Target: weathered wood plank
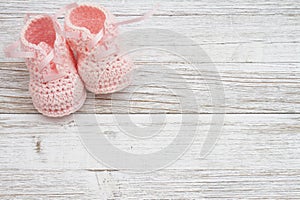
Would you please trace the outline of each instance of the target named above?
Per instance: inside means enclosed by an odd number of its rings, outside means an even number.
[[[274,1],[257,4],[249,2],[245,3],[239,1],[242,5],[235,7],[236,5],[230,2],[223,3],[217,2],[212,3],[196,1],[186,6],[186,1],[180,2],[167,1],[162,3],[162,8],[156,16],[142,23],[133,24],[122,28],[122,32],[136,30],[139,28],[160,28],[174,31],[192,39],[203,48],[214,62],[300,62],[299,57],[300,48],[299,43],[300,24],[299,15],[295,14],[299,10],[298,3]],[[1,22],[0,27],[0,48],[17,39],[23,23],[22,15],[27,12],[53,12],[53,9],[59,7],[66,2],[48,5],[49,3],[34,1],[29,2],[18,3],[2,3],[5,8],[0,17]],[[133,15],[149,9],[152,2],[147,3],[140,1],[127,1],[126,5],[118,3],[105,2],[116,14],[120,15],[119,20],[125,19],[124,14]],[[0,62],[15,61],[20,61],[20,59],[6,59],[2,51],[0,51]],[[155,56],[147,54],[146,58],[150,59],[159,57],[160,52],[156,52]],[[187,12],[191,12],[191,8],[194,8],[195,15],[188,15]],[[175,45],[183,45],[174,37]],[[263,12],[270,12],[274,14],[261,15]],[[158,40],[158,44],[164,44],[163,40]],[[214,15],[208,14],[208,10],[213,13],[218,13]],[[244,14],[247,10],[251,13],[247,15]],[[177,14],[173,15],[172,13],[183,13],[178,16]],[[221,10],[226,13],[220,15]],[[251,14],[252,10],[258,9]],[[215,9],[210,9],[212,5]],[[122,14],[117,12],[125,12]]]
[[[126,27],[122,28],[123,32],[136,30],[139,28],[159,28],[177,32],[193,40],[206,52],[213,62],[300,62],[298,55],[300,51],[299,46],[299,17],[292,17],[285,19],[278,17],[265,17],[262,21],[260,16],[240,16],[235,18],[232,26],[231,18],[226,16],[225,18],[220,16],[210,17],[204,19],[200,16],[198,17],[177,17],[177,20],[172,17],[154,17],[150,20],[146,21],[142,26],[139,24],[133,24]],[[18,38],[22,24],[21,19],[1,22],[0,26],[3,32],[0,36],[1,43],[0,45],[1,49]],[[1,50],[0,59],[1,62],[14,61],[23,61],[20,59],[11,59],[5,58]],[[144,55],[148,60],[152,57],[158,56],[162,53],[157,51],[153,53]],[[179,40],[173,45],[180,47],[180,45],[185,45]],[[246,20],[248,23],[247,28],[241,29]],[[157,42],[160,46],[165,43],[164,39]],[[269,27],[269,22],[276,23],[273,27]],[[177,27],[181,27],[179,30]],[[186,56],[184,53],[182,56]]]
[[[300,115],[277,115],[273,114],[249,115],[226,115],[224,127],[212,152],[204,160],[199,155],[210,124],[211,115],[199,115],[199,125],[191,122],[183,123],[180,115],[166,115],[165,121],[160,121],[155,124],[163,128],[156,135],[149,139],[137,139],[127,134],[135,134],[124,130],[133,128],[133,124],[121,122],[115,116],[121,117],[125,115],[97,115],[97,120],[101,129],[98,134],[104,134],[112,145],[126,152],[136,154],[145,154],[156,152],[169,145],[176,136],[182,123],[186,130],[191,132],[195,125],[198,129],[195,140],[187,152],[167,169],[287,169],[299,169],[300,165],[299,121]],[[81,169],[91,170],[96,169],[108,169],[104,165],[97,162],[88,154],[78,135],[78,126],[89,128],[96,125],[91,122],[80,123],[78,116],[83,118],[88,117],[82,114],[60,120],[50,120],[39,115],[25,115],[1,114],[0,147],[1,152],[0,159],[0,169],[31,169],[35,170],[66,169],[74,170]],[[135,114],[130,116],[134,123],[143,127],[152,125],[148,115]]]
[[[111,95],[97,95],[95,101],[90,93],[85,105],[80,111],[80,113],[150,113],[148,112],[160,113],[164,112],[171,113],[212,113],[212,105],[209,91],[206,82],[196,69],[184,63],[149,63],[137,62],[137,66],[142,67],[137,72],[135,79],[130,87],[118,93]],[[298,63],[285,64],[267,63],[240,63],[236,64],[224,63],[217,63],[216,66],[219,71],[224,88],[225,96],[225,108],[227,113],[296,113],[300,112],[299,101],[300,95],[297,89],[299,84],[300,70]],[[28,90],[29,77],[25,64],[21,63],[6,63],[0,65],[0,71],[2,75],[0,81],[0,98],[1,102],[0,109],[0,113],[36,113],[31,101]],[[193,92],[199,107],[198,111],[191,104],[190,108],[180,108],[181,103],[175,89],[181,87]],[[213,80],[216,78],[215,74],[207,72],[202,72],[206,78]],[[159,71],[163,79],[156,80]],[[199,64],[204,67],[207,64]],[[155,83],[150,81],[155,79]],[[93,103],[96,105],[94,110]],[[175,75],[179,74],[180,78]],[[133,93],[133,89],[137,89]]]
[[[97,109],[93,109],[93,97],[89,95],[86,105],[75,115],[63,119],[51,120],[35,113],[27,90],[28,74],[24,63],[6,63],[21,60],[4,58],[4,54],[0,50],[0,140],[0,199],[150,199],[202,199],[206,198],[227,199],[300,199],[300,159],[299,126],[300,114],[299,99],[300,27],[299,18],[300,2],[292,0],[282,1],[278,0],[260,1],[255,0],[215,1],[191,1],[173,0],[159,1],[123,0],[105,1],[98,1],[110,9],[121,20],[136,16],[149,10],[157,1],[162,5],[154,17],[142,23],[122,27],[122,31],[130,31],[139,28],[163,28],[177,32],[194,40],[209,56],[219,70],[224,87],[226,98],[226,113],[225,125],[214,149],[205,159],[200,158],[200,151],[210,123],[211,114],[200,114],[199,124],[187,123],[187,131],[199,125],[196,139],[186,153],[173,164],[163,170],[145,174],[130,174],[130,169],[113,170],[95,161],[82,145],[78,132],[78,122],[73,117],[86,117],[85,113],[102,113],[97,118],[103,133],[113,145],[129,153],[149,153],[167,146],[174,138],[181,123],[181,115],[167,114],[165,126],[155,137],[147,140],[135,139],[123,133],[113,113],[135,113],[129,117],[138,125],[146,126],[152,123],[148,115],[136,113],[195,113],[194,109],[181,109],[178,100],[178,95],[172,93],[184,83],[188,83],[196,98],[200,108],[197,113],[212,113],[212,109],[208,87],[196,71],[176,56],[156,51],[141,51],[135,54],[136,62],[141,69],[131,87],[117,94],[97,96],[95,102]],[[17,38],[25,13],[51,13],[71,1],[63,0],[55,3],[43,0],[14,0],[0,2],[0,49]],[[157,76],[158,70],[165,78],[153,84],[148,84],[147,80]],[[217,77],[210,72],[202,72],[211,80]],[[158,40],[149,45],[155,46],[164,44],[164,40]],[[130,89],[141,86],[131,97]],[[179,41],[173,47],[179,48],[185,45]],[[168,69],[175,69],[182,79],[176,79],[175,72]],[[161,87],[167,82],[170,87],[166,89]],[[123,124],[123,128],[132,127],[132,124]],[[200,65],[206,65],[206,59]],[[87,122],[86,127],[92,126]]]
[[[298,199],[300,195],[299,190],[300,162],[299,123],[300,115],[226,115],[225,124],[215,147],[209,156],[204,159],[199,158],[199,153],[210,119],[209,115],[201,115],[197,138],[187,152],[173,164],[165,169],[150,173],[132,174],[131,169],[112,170],[96,162],[86,151],[81,144],[77,131],[78,124],[70,117],[63,120],[50,120],[39,115],[25,115],[1,114],[0,119],[0,148],[1,152],[0,161],[0,199],[71,199],[158,199],[191,199],[214,198],[245,198],[260,199],[264,198],[281,199]],[[154,139],[140,140],[130,138],[119,130],[113,115],[98,115],[97,119],[102,130],[112,144],[121,149],[130,153],[147,153],[156,151],[165,146],[174,138],[180,123],[180,115],[167,115],[167,125]],[[134,122],[141,125],[147,125],[151,123],[146,115],[132,115],[131,117]],[[192,127],[196,124],[184,124]]]
[[[66,199],[84,199],[88,200],[93,199],[101,199],[100,190],[97,183],[97,179],[95,173],[86,171],[78,171],[45,170],[30,170],[8,169],[0,169],[0,198],[4,200],[30,199],[34,200],[39,199],[57,199],[61,200]]]
[[[222,14],[226,15],[235,14],[251,15],[256,14],[279,14],[284,15],[288,12],[295,14],[297,14],[300,6],[299,2],[292,0],[288,0],[284,1],[276,0],[263,1],[251,0],[246,1],[240,0],[228,1],[211,1],[207,0],[199,1],[185,0],[187,1],[177,0],[167,0],[163,1],[159,0],[144,1],[140,0],[133,0],[129,1],[125,0],[93,0],[92,2],[100,4],[108,8],[115,13],[125,15],[139,15],[141,11],[146,11],[158,2],[161,5],[157,14],[166,14],[184,16],[188,15],[215,14]],[[57,9],[71,2],[67,0],[63,0],[54,3],[50,3],[45,0],[15,0],[13,1],[1,1],[0,6],[7,8],[3,10],[2,9],[1,14],[16,14],[31,11],[31,12],[48,13],[53,13]],[[76,2],[88,2],[84,0],[80,0]]]
[[[112,173],[111,176],[118,180],[119,186],[119,193],[121,194],[121,198],[115,198],[118,199],[189,199],[300,199],[299,187],[300,183],[299,174],[299,169],[295,170],[244,170],[236,169],[226,170],[218,169],[216,170],[165,170],[149,174],[136,174],[132,175],[128,174]]]
[[[94,172],[78,171],[63,171],[55,170],[51,171],[27,170],[12,170],[0,170],[1,190],[0,198],[5,200],[18,199],[78,199],[146,199],[205,199],[209,198],[226,199],[230,198],[241,199],[299,199],[300,195],[299,190],[299,169],[257,170],[234,169],[226,170],[221,169],[209,170],[164,170],[156,172],[143,174],[129,174],[125,172],[97,172],[97,179]]]

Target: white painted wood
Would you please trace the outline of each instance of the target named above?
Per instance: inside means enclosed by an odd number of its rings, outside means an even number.
[[[279,0],[261,1],[251,0],[245,1],[241,0],[229,1],[221,1],[223,2],[205,0],[201,1],[197,0],[196,1],[190,0],[165,0],[167,1],[155,0],[146,1],[138,0],[112,0],[114,1],[106,0],[80,0],[76,2],[87,2],[98,3],[108,8],[113,12],[119,15],[139,15],[141,11],[146,11],[158,2],[160,6],[158,13],[166,13],[172,16],[177,15],[181,16],[184,15],[205,15],[214,14],[225,15],[234,14],[251,15],[255,14],[268,15],[268,14],[279,15],[297,14],[299,7],[299,2],[292,0],[281,1]],[[1,13],[20,14],[30,11],[32,12],[47,13],[54,13],[56,8],[58,9],[67,4],[73,2],[69,0],[62,0],[58,2],[51,2],[44,0],[15,0],[11,1],[5,0],[7,1],[1,1],[1,6],[7,8]]]
[[[238,115],[226,115],[225,123],[214,150],[204,159],[200,159],[200,151],[208,130],[212,115],[199,115],[199,125],[190,123],[183,123],[188,131],[194,126],[198,127],[196,139],[185,155],[168,168],[171,169],[275,169],[298,169],[300,165],[299,121],[300,116],[295,114],[283,115],[272,114],[250,115],[242,114]],[[86,151],[81,142],[78,132],[78,125],[89,127],[97,125],[91,122],[80,123],[79,118],[71,116],[61,120],[50,120],[40,115],[28,114],[1,114],[0,149],[2,153],[0,159],[2,170],[15,168],[22,169],[43,170],[57,169],[61,170],[98,169],[108,169],[104,165],[95,161]],[[115,115],[96,115],[100,127],[99,134],[104,134],[113,145],[127,152],[145,154],[158,151],[167,146],[176,136],[182,123],[180,114],[166,114],[166,122],[161,121],[157,124],[166,126],[151,139],[135,139],[129,136],[132,132],[123,132],[134,125],[127,124],[121,126]],[[147,126],[152,125],[148,115],[130,115],[135,124]],[[79,114],[84,119],[85,115]]]
[[[25,64],[19,59],[7,59],[0,50],[0,199],[121,199],[296,199],[300,199],[300,177],[299,108],[300,19],[299,13],[300,2],[293,0],[270,0],[266,1],[248,0],[223,1],[197,0],[154,0],[150,1],[132,0],[95,0],[108,8],[121,20],[139,16],[153,7],[156,3],[160,3],[160,8],[152,18],[137,24],[131,24],[120,29],[124,32],[141,28],[162,28],[174,31],[194,40],[208,55],[219,71],[224,87],[227,114],[225,118],[225,125],[213,151],[204,160],[198,156],[208,129],[212,110],[208,88],[197,72],[176,56],[155,50],[138,52],[132,55],[140,69],[135,81],[128,89],[113,95],[96,96],[96,109],[92,109],[93,99],[90,94],[85,106],[78,112],[78,117],[86,117],[96,112],[98,121],[105,135],[114,146],[131,153],[149,153],[167,146],[174,138],[180,124],[181,114],[195,113],[194,109],[180,109],[178,95],[170,93],[184,83],[188,83],[195,95],[199,106],[199,130],[195,141],[185,154],[174,163],[163,170],[145,174],[130,174],[131,169],[111,170],[106,166],[95,161],[82,145],[78,132],[78,124],[72,116],[59,120],[51,120],[36,113],[32,105],[27,89],[29,79]],[[24,13],[53,13],[64,5],[73,1],[63,0],[56,2],[41,0],[2,0],[0,4],[0,49],[17,38],[23,22]],[[155,137],[148,140],[138,140],[128,136],[120,131],[113,114],[128,113],[135,123],[146,125],[150,123],[148,113],[168,113],[166,127]],[[152,86],[145,81],[157,76],[158,71],[166,77]],[[179,81],[167,67],[175,70],[184,77]],[[140,89],[131,97],[129,90],[140,85],[146,86]],[[172,84],[168,91],[162,88],[165,81]],[[204,74],[211,79],[217,77],[207,70]],[[153,47],[165,43],[159,40],[149,45]],[[173,48],[179,48],[188,45],[177,42]],[[207,65],[206,60],[200,60],[200,65]],[[196,127],[191,122],[188,127]],[[169,38],[174,41],[178,38]]]
[[[41,199],[84,199],[88,200],[92,199],[97,200],[102,198],[99,188],[97,184],[97,180],[96,176],[94,172],[83,171],[59,170],[31,170],[9,169],[4,170],[2,168],[0,171],[0,198],[4,200],[19,199],[34,199],[32,200]]]
[[[80,113],[150,113],[148,112],[160,113],[164,112],[171,113],[209,113],[213,112],[210,94],[206,83],[201,75],[195,68],[183,63],[144,63],[138,62],[137,66],[142,67],[137,72],[135,79],[130,87],[118,93],[111,95],[98,95],[94,101],[93,95],[89,95],[88,99]],[[259,63],[238,64],[220,63],[215,65],[219,71],[224,88],[226,111],[228,113],[298,113],[300,110],[299,103],[300,95],[297,89],[299,85],[300,69],[297,63],[284,64],[272,63],[265,64]],[[32,104],[27,87],[29,79],[27,70],[25,65],[21,63],[1,64],[0,96],[1,102],[0,109],[0,113],[37,113]],[[176,96],[176,88],[185,88],[192,91],[197,101],[199,107],[198,111],[192,105],[187,108],[180,108],[182,103]],[[154,83],[150,83],[159,71],[163,78]],[[216,78],[214,74],[207,72],[203,72],[206,78],[212,80]],[[97,104],[94,111],[93,103]],[[177,72],[181,78],[175,76]],[[11,81],[11,77],[14,77],[14,81]]]
[[[119,180],[121,198],[115,198],[118,199],[174,199],[178,200],[185,199],[300,199],[299,186],[300,182],[299,175],[299,170],[288,170],[284,169],[278,170],[245,170],[235,169],[227,170],[217,169],[215,170],[166,170],[150,174],[140,174],[136,175],[120,174],[118,173],[113,176]]]
[[[161,28],[174,31],[192,39],[205,50],[213,62],[300,62],[299,57],[300,50],[299,45],[299,15],[295,14],[297,10],[298,3],[285,3],[278,1],[258,4],[254,1],[245,3],[239,1],[240,5],[233,6],[236,4],[228,2],[224,3],[217,1],[213,3],[194,1],[189,3],[184,2],[163,1],[161,6],[161,10],[153,17],[141,23],[133,24],[122,28],[122,31],[128,31],[135,30],[139,28]],[[1,23],[0,28],[2,34],[0,34],[0,48],[17,39],[23,23],[23,14],[29,11],[35,13],[52,13],[68,1],[63,1],[57,4],[46,3],[42,1],[21,2],[2,3],[6,11],[0,16]],[[112,9],[115,14],[120,15],[119,20],[127,19],[150,9],[156,3],[136,1],[126,1],[126,6],[119,1],[102,3]],[[3,52],[0,53],[0,62],[11,61],[10,59],[4,58]],[[146,59],[157,58],[160,52],[156,52],[155,56],[147,55]],[[165,41],[159,41],[161,45]],[[184,44],[174,43],[180,46]],[[12,59],[15,61],[21,61],[17,59]]]
[[[40,199],[44,197],[57,199],[66,199],[70,197],[86,199],[99,199],[97,195],[113,199],[171,199],[191,199],[208,197],[223,198],[235,197],[240,198],[298,198],[300,194],[298,189],[299,181],[300,146],[299,139],[299,123],[300,115],[242,115],[226,115],[224,128],[213,151],[204,159],[199,158],[199,153],[204,136],[209,124],[209,115],[201,115],[199,129],[196,140],[187,152],[173,164],[165,169],[150,173],[135,174],[125,169],[117,171],[112,171],[105,166],[96,162],[86,151],[82,146],[76,129],[76,122],[70,117],[63,120],[50,120],[39,115],[22,115],[2,114],[0,119],[1,125],[0,133],[1,141],[0,145],[1,155],[0,173],[1,193],[3,199],[22,199],[27,198]],[[110,142],[117,147],[131,153],[148,153],[167,145],[177,132],[180,120],[180,115],[167,115],[168,124],[155,138],[148,140],[136,140],[127,136],[118,129],[113,115],[96,115],[100,126]],[[147,115],[131,115],[132,119],[139,124],[147,125]],[[95,179],[95,173],[99,174]]]

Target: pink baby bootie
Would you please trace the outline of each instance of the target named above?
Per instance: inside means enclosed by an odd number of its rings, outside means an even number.
[[[7,48],[6,51],[7,56],[14,57],[21,57],[26,58],[26,62],[30,75],[30,80],[29,89],[35,108],[41,113],[47,116],[54,117],[61,117],[73,113],[81,108],[86,98],[86,91],[82,82],[76,70],[74,57],[64,37],[60,34],[61,30],[59,25],[52,17],[45,15],[39,15],[41,16],[36,16],[26,22],[25,26],[22,31],[20,41],[15,43]],[[16,48],[20,45],[23,52],[17,52]]]
[[[123,24],[135,22],[145,19],[144,17],[119,23],[116,23],[114,16],[103,7],[87,4],[80,4],[68,10],[65,19],[65,29],[68,42],[71,47],[76,53],[78,62],[77,63],[78,71],[87,89],[96,94],[101,94],[112,93],[120,90],[129,85],[131,79],[131,75],[133,71],[133,64],[127,56],[120,55],[119,51],[119,47],[116,42],[116,38],[118,35],[118,26]]]

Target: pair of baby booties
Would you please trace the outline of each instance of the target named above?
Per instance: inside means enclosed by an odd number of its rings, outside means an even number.
[[[51,117],[60,117],[68,115],[75,112],[81,108],[85,101],[86,97],[86,89],[96,94],[104,94],[116,92],[126,87],[130,82],[133,64],[128,57],[119,55],[118,49],[118,45],[115,40],[118,35],[118,26],[124,24],[144,19],[148,14],[135,20],[131,20],[117,23],[114,16],[104,8],[100,6],[89,4],[80,4],[74,3],[67,6],[61,11],[65,13],[64,32],[57,21],[57,16],[41,15],[35,16],[28,20],[21,32],[21,36],[19,41],[9,46],[6,50],[7,56],[14,57],[21,57],[26,58],[26,62],[30,75],[30,80],[29,89],[34,106],[38,111],[44,115]],[[22,52],[17,52],[18,45],[21,45]]]

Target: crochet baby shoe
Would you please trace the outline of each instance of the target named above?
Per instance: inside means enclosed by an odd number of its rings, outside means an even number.
[[[65,29],[68,42],[71,47],[76,53],[78,59],[77,65],[79,74],[88,90],[96,94],[103,94],[116,92],[126,87],[130,82],[133,69],[133,64],[128,56],[120,55],[119,48],[116,39],[118,35],[118,26],[123,24],[135,22],[145,19],[144,17],[119,23],[116,23],[114,16],[103,7],[87,4],[81,4],[67,10],[65,20]]]
[[[45,15],[41,16],[36,16],[29,20],[27,22],[21,33],[20,41],[13,44],[6,49],[7,56],[14,57],[21,57],[26,58],[26,62],[30,75],[30,80],[29,89],[35,108],[41,113],[47,116],[54,117],[61,117],[73,113],[81,108],[86,98],[86,91],[82,82],[76,70],[74,57],[63,36],[59,33],[61,30],[58,23],[52,17]],[[15,52],[19,43],[24,51],[25,52]]]

